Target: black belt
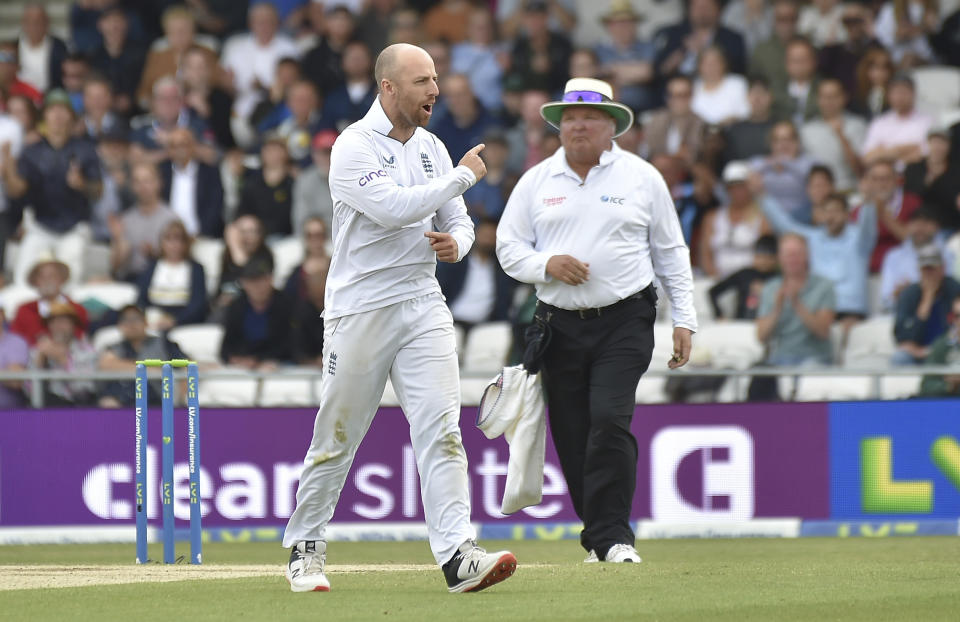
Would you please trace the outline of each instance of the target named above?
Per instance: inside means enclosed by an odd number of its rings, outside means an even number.
[[[594,319],[610,313],[632,300],[643,299],[647,300],[654,307],[657,301],[657,295],[654,285],[650,284],[645,288],[623,299],[605,307],[580,309],[574,310],[563,309],[543,302],[538,300],[537,306],[543,308],[556,315],[566,317],[583,320]]]

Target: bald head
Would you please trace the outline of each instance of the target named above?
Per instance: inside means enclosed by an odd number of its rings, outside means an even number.
[[[375,66],[375,77],[378,87],[382,89],[381,83],[384,79],[395,81],[402,72],[405,66],[415,61],[421,61],[425,58],[430,59],[429,55],[423,48],[407,43],[397,43],[384,48],[378,57]]]

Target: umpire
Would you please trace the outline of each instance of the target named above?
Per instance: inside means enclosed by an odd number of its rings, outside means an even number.
[[[631,128],[634,116],[628,106],[612,101],[612,86],[600,80],[580,78],[567,81],[563,100],[542,105],[541,116],[560,131],[561,147],[554,155],[527,171],[515,186],[497,230],[497,255],[508,276],[535,285],[538,299],[535,321],[542,344],[540,361],[552,435],[575,510],[585,525],[580,541],[589,554],[585,561],[640,562],[630,521],[639,448],[630,430],[637,384],[651,361],[656,310],[655,274],[669,295],[673,316],[673,356],[668,366],[673,370],[687,363],[696,326],[689,256],[669,190],[657,169],[637,156],[619,148],[613,139]]]

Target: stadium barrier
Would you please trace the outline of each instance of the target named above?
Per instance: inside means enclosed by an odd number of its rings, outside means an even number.
[[[915,400],[886,402],[658,405],[638,405],[632,428],[640,449],[633,517],[640,538],[853,536],[866,537],[960,533],[960,402],[953,400]],[[130,442],[135,421],[129,409],[22,409],[0,413],[0,542],[134,541],[134,452]],[[296,487],[314,419],[314,409],[209,409],[204,410],[204,439],[200,484],[205,541],[277,541],[294,506]],[[330,529],[330,539],[423,539],[425,534],[417,473],[406,420],[399,408],[382,407],[357,455]],[[476,408],[465,407],[460,422],[468,457],[474,520],[483,538],[536,539],[576,538],[580,527],[548,437],[542,503],[506,517],[499,513],[509,454],[504,439],[488,440],[475,426]],[[182,443],[176,446],[174,513],[180,522],[176,537],[186,539],[189,508],[187,449]],[[157,538],[160,493],[159,444],[148,446],[147,478],[152,540]],[[179,412],[174,423],[185,430],[186,414]]]

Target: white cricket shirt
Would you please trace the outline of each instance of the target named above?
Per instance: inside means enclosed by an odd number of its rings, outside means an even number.
[[[689,256],[670,193],[660,173],[646,161],[621,149],[614,143],[611,150],[601,153],[599,165],[591,169],[585,182],[569,167],[562,147],[552,156],[532,168],[521,177],[508,201],[497,231],[497,255],[505,272],[516,280],[534,284],[540,300],[556,307],[573,310],[608,306],[633,294],[651,284],[656,275],[670,299],[673,325],[696,331],[697,323],[693,302],[693,282]],[[546,274],[547,259],[555,255],[570,255],[589,265],[589,281],[577,286],[568,285]]]
[[[324,318],[334,318],[380,308],[441,290],[435,277],[436,255],[423,233],[433,230],[450,233],[457,242],[460,261],[473,245],[474,230],[461,195],[477,181],[473,172],[463,165],[454,168],[443,142],[422,128],[418,128],[405,144],[387,136],[393,126],[383,110],[378,97],[364,118],[346,128],[333,145],[329,181],[334,207],[332,231],[334,245],[325,298]]]

